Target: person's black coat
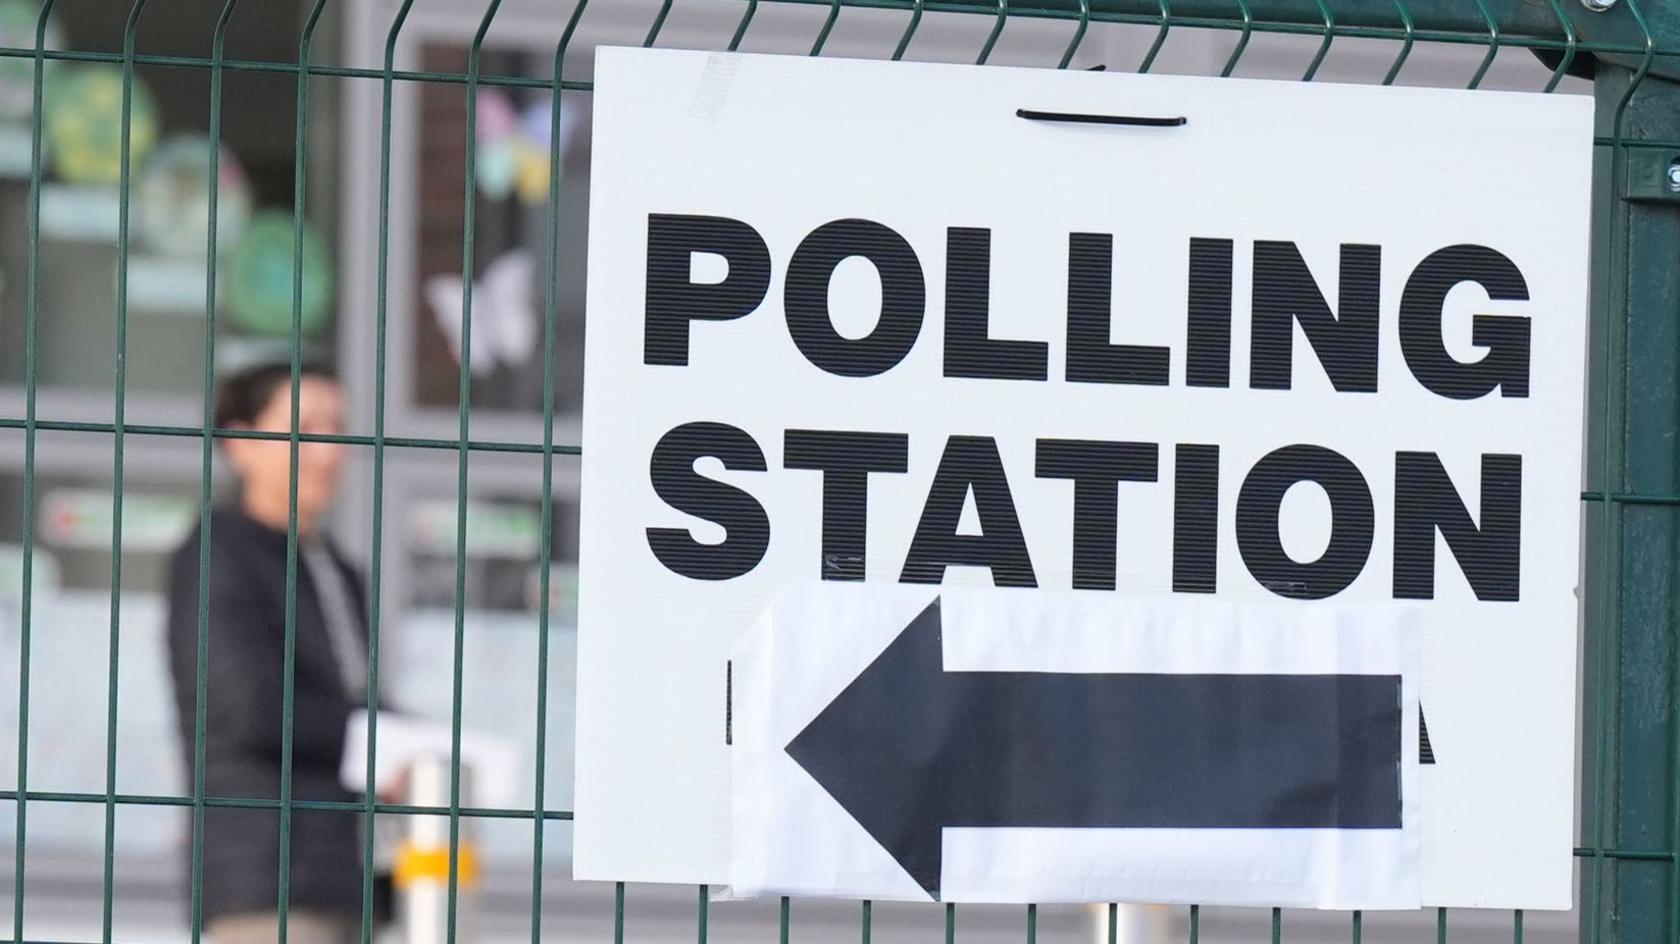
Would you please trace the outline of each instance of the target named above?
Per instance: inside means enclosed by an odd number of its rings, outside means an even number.
[[[207,717],[204,768],[205,794],[216,799],[279,799],[282,760],[287,537],[231,507],[212,512],[210,522],[212,540],[207,572],[209,610],[206,671]],[[297,566],[292,741],[292,799],[300,801],[360,801],[339,784],[339,772],[347,718],[360,704],[346,692],[308,570],[300,558]],[[282,819],[277,809],[206,807],[203,844],[202,900],[204,917],[277,910]],[[289,907],[359,914],[362,900],[361,829],[357,813],[292,809],[290,827]],[[187,785],[193,782],[200,573],[200,529],[195,529],[173,557],[168,586],[168,645],[186,761]],[[337,554],[361,618],[365,609],[361,581]]]

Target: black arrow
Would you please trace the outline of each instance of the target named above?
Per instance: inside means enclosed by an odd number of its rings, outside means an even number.
[[[1401,827],[1399,675],[1086,674],[1029,672],[945,672],[937,598],[786,747],[787,752],[931,895],[938,898],[943,827],[1142,827],[1394,829]]]

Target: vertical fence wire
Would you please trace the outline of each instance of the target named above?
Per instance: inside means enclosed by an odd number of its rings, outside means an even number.
[[[659,9],[642,44],[645,47],[650,48],[654,46],[672,8],[674,0],[664,0]]]
[[[501,5],[501,0],[490,0],[469,48],[466,99],[465,155],[461,277],[462,288],[460,360],[458,375],[458,425],[452,679],[450,719],[451,733],[446,942],[454,944],[458,930],[461,793],[461,759],[468,516],[470,440],[471,370],[476,202],[477,109],[483,44]]]
[[[1078,24],[1057,66],[1058,69],[1067,69],[1084,39],[1088,30],[1090,19],[1090,0],[1079,0],[1079,17]]]
[[[554,365],[558,311],[560,192],[564,162],[564,144],[562,136],[563,79],[566,54],[589,0],[578,0],[555,49],[551,87],[550,157],[544,311],[542,405],[542,480],[539,516],[542,528],[539,555],[537,693],[536,697],[535,760],[533,802],[531,943],[541,943],[546,780],[548,692],[548,672],[550,653],[551,579],[553,550],[552,501],[555,402]]]
[[[1671,656],[1670,702],[1667,722],[1670,727],[1670,767],[1669,782],[1671,786],[1669,837],[1669,898],[1668,935],[1672,939],[1680,936],[1680,645],[1676,645]],[[1671,627],[1680,627],[1680,616],[1671,616]],[[1520,911],[1517,915],[1520,936]]]
[[[1308,67],[1302,77],[1302,81],[1312,81],[1329,52],[1335,36],[1335,24],[1334,13],[1326,0],[1314,0],[1323,19],[1322,41]]]
[[[613,933],[613,944],[624,944],[625,906],[625,883],[621,881],[615,883]]]
[[[703,884],[698,886],[696,926],[697,944],[707,944],[709,929],[709,887]]]
[[[1492,65],[1499,51],[1501,38],[1500,29],[1494,16],[1486,5],[1485,0],[1474,0],[1475,6],[1488,25],[1488,34],[1486,42],[1486,52],[1476,71],[1466,87],[1473,90],[1479,87],[1483,79]]]
[[[415,0],[403,0],[389,27],[384,45],[379,138],[378,227],[376,248],[374,384],[371,507],[367,617],[367,713],[362,831],[362,901],[361,944],[372,944],[374,933],[374,852],[378,813],[376,784],[383,596],[386,386],[389,297],[388,291],[390,238],[389,223],[393,102],[396,47]]]
[[[296,647],[299,552],[298,484],[300,457],[300,415],[302,368],[302,319],[305,200],[307,176],[308,88],[311,45],[327,0],[316,0],[301,32],[295,98],[292,281],[291,292],[289,421],[288,426],[288,497],[284,621],[281,759],[279,810],[280,838],[277,905],[277,941],[282,944],[288,941],[291,867],[291,828],[294,809],[292,776],[294,756]]]
[[[1009,0],[998,0],[996,16],[991,30],[975,61],[975,65],[984,65],[989,59],[991,54],[1003,32],[1010,15]]]
[[[1236,0],[1241,20],[1241,25],[1239,37],[1229,57],[1225,62],[1220,73],[1220,77],[1230,77],[1246,50],[1251,37],[1254,25],[1254,19],[1252,10],[1247,0]]]
[[[15,805],[12,937],[14,941],[24,940],[24,919],[27,822],[30,668],[33,609],[33,548],[36,522],[35,492],[38,380],[38,288],[46,30],[55,0],[43,0],[36,24],[32,76],[31,135],[25,285],[25,401],[21,549],[21,582],[19,602],[19,642],[17,750],[17,794]]]
[[[1406,3],[1396,0],[1396,9],[1402,21],[1404,36],[1400,49],[1382,81],[1383,86],[1392,85],[1397,79],[1413,48],[1415,36],[1415,21]]]
[[[125,21],[123,39],[115,309],[115,350],[112,469],[112,505],[106,737],[101,939],[106,944],[112,941],[114,885],[118,700],[120,669],[120,628],[125,467],[124,458],[127,380],[127,308],[132,140],[132,100],[135,65],[135,44],[139,18],[148,0],[135,0]]]
[[[925,0],[914,0],[910,18],[891,57],[891,61],[898,61],[903,58],[921,22],[925,4]]]
[[[1560,81],[1570,68],[1576,56],[1578,43],[1576,30],[1571,20],[1562,7],[1562,0],[1548,0],[1565,37],[1565,48],[1563,54],[1543,90],[1546,93],[1553,93]]]
[[[808,54],[813,57],[820,55],[837,21],[841,6],[841,0],[831,0],[827,16]]]
[[[733,52],[737,51],[745,37],[747,30],[755,16],[758,8],[759,0],[747,0],[743,14],[727,47],[728,51]]]
[[[207,218],[204,357],[203,362],[200,487],[199,570],[194,681],[193,799],[189,882],[189,933],[191,944],[200,943],[203,927],[203,875],[206,743],[208,719],[209,582],[205,577],[212,552],[211,509],[214,441],[213,437],[216,342],[216,316],[219,180],[222,116],[223,71],[227,33],[239,0],[226,0],[212,36],[208,144]]]
[[[1159,0],[1160,18],[1158,30],[1137,71],[1141,74],[1149,72],[1168,37],[1171,26],[1171,17],[1170,0]]]

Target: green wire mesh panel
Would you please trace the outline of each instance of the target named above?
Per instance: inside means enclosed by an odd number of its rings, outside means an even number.
[[[535,782],[529,807],[489,809],[464,805],[461,767],[452,764],[447,805],[296,800],[291,791],[293,690],[285,686],[281,791],[277,800],[207,795],[204,782],[208,580],[200,579],[194,762],[189,795],[133,795],[117,791],[118,752],[139,749],[118,738],[126,451],[141,443],[197,452],[199,512],[209,514],[215,440],[264,437],[287,442],[295,481],[300,444],[327,440],[366,450],[371,462],[368,693],[377,718],[388,454],[452,464],[455,499],[451,731],[459,757],[468,590],[469,472],[476,456],[519,454],[541,464],[541,520],[553,515],[557,457],[578,454],[576,442],[557,441],[557,281],[578,248],[561,238],[564,148],[550,147],[543,255],[541,437],[474,437],[474,372],[464,356],[455,379],[454,436],[386,435],[394,100],[399,85],[465,88],[465,181],[460,233],[475,233],[480,88],[527,88],[552,92],[548,140],[560,141],[564,116],[592,86],[563,76],[591,2],[579,0],[551,36],[552,79],[485,70],[485,40],[498,21],[502,0],[482,4],[462,71],[399,71],[397,53],[416,0],[379,5],[310,0],[287,61],[229,59],[227,38],[250,11],[229,0],[199,28],[211,37],[210,56],[141,55],[136,36],[171,4],[101,3],[103,16],[121,20],[120,50],[65,49],[53,35],[55,0],[43,0],[23,29],[5,24],[11,44],[0,50],[0,81],[30,100],[20,409],[0,405],[0,431],[21,438],[21,518],[18,661],[16,678],[16,785],[0,795],[14,806],[10,940],[24,942],[30,817],[43,806],[80,805],[102,812],[101,942],[112,942],[118,809],[183,808],[192,819],[190,929],[195,943],[202,933],[203,822],[209,807],[276,810],[285,838],[295,816],[326,809],[363,813],[363,941],[373,937],[373,815],[445,815],[453,852],[467,820],[525,821],[530,827],[532,941],[543,938],[545,825],[571,818],[545,801],[553,528],[541,529],[537,602]],[[1149,72],[1175,32],[1215,31],[1231,49],[1214,70],[1230,76],[1267,36],[1305,37],[1312,49],[1299,78],[1317,78],[1338,42],[1382,42],[1391,55],[1381,83],[1400,81],[1415,50],[1430,43],[1470,47],[1479,57],[1464,85],[1479,87],[1501,51],[1538,56],[1546,65],[1538,87],[1550,93],[1568,74],[1592,78],[1597,105],[1592,322],[1585,514],[1583,710],[1578,907],[1582,941],[1680,941],[1680,649],[1676,644],[1680,474],[1680,99],[1680,8],[1657,0],[1170,0],[742,0],[707,46],[734,51],[747,41],[762,7],[814,7],[820,21],[807,52],[821,56],[848,15],[900,16],[903,30],[873,55],[900,60],[935,18],[984,24],[974,62],[987,63],[1012,23],[1053,21],[1066,30],[1066,45],[1037,65],[1069,68],[1096,27],[1128,26],[1148,37],[1138,62],[1107,65]],[[378,113],[351,117],[378,127],[377,231],[371,309],[371,429],[365,433],[308,436],[297,431],[299,385],[307,350],[305,272],[292,266],[290,328],[281,344],[293,373],[291,434],[212,427],[217,358],[217,265],[203,265],[202,424],[128,423],[132,151],[155,131],[135,76],[142,68],[189,72],[208,84],[208,167],[221,167],[220,142],[233,110],[254,105],[223,94],[230,76],[263,74],[293,85],[292,253],[306,252],[306,218],[337,212],[311,205],[310,94],[324,80],[378,87]],[[30,742],[54,737],[54,718],[30,717],[31,690],[57,681],[31,671],[31,637],[42,631],[34,600],[38,448],[43,433],[97,438],[110,456],[111,499],[103,791],[74,792],[30,789]],[[41,410],[42,199],[53,127],[52,72],[68,62],[109,65],[119,73],[113,387],[109,422]],[[376,68],[322,64],[317,50],[339,3],[386,19],[383,64]],[[285,677],[295,672],[299,542],[295,485],[287,537]],[[471,350],[474,323],[475,238],[460,239],[460,348]],[[652,46],[684,7],[678,0],[658,0],[641,41]],[[206,253],[215,256],[222,184],[215,173],[207,179]],[[291,854],[284,838],[279,866],[280,936],[285,940]],[[448,866],[448,939],[456,939],[460,856]],[[706,942],[710,907],[704,886],[695,894],[695,939]],[[795,903],[782,899],[777,920],[781,942],[796,936]],[[614,892],[612,939],[625,939],[626,892]],[[1199,941],[1205,916],[1193,906],[1180,915],[1187,940]],[[1502,916],[1501,938],[1524,939],[1524,914]],[[1529,192],[1513,168],[1511,200],[1549,200],[1554,195]],[[1432,934],[1449,941],[1458,922],[1439,909]],[[875,909],[863,902],[856,932],[869,944]],[[1270,940],[1288,939],[1289,918],[1272,912]],[[1040,914],[1026,908],[1024,938],[1036,944]],[[955,940],[958,908],[944,906],[945,941]],[[1365,920],[1354,912],[1343,939],[1361,941]],[[215,550],[205,528],[198,558],[207,563]],[[367,774],[373,778],[376,729],[369,736]]]

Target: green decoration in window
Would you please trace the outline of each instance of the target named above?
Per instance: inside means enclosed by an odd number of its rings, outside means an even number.
[[[254,216],[226,262],[227,309],[239,326],[250,333],[264,335],[287,335],[292,331],[294,300],[294,222],[291,214],[282,210],[264,210]],[[305,223],[297,256],[301,275],[301,293],[298,306],[302,333],[311,334],[324,323],[331,299],[333,277],[330,259],[320,237]]]

